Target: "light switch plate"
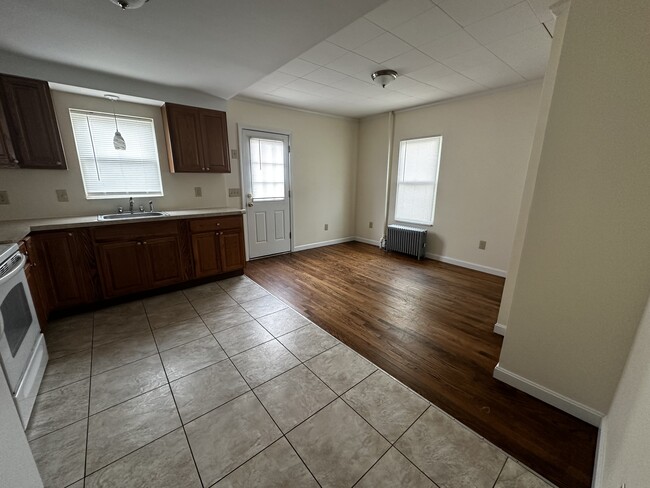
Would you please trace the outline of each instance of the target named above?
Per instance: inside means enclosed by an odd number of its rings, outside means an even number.
[[[481,250],[485,250],[486,248],[486,241],[482,240],[480,241],[479,242],[479,249]]]
[[[238,150],[236,149],[231,149],[231,159],[233,159],[237,160],[238,158]]]
[[[195,187],[194,189],[195,193],[195,197],[202,197],[202,187]]]
[[[60,202],[69,202],[69,198],[68,195],[67,190],[63,189],[57,189],[56,191],[57,201]]]
[[[324,230],[327,231],[328,231],[328,224],[324,224]]]
[[[2,205],[6,205],[10,204],[9,196],[7,191],[0,191],[0,204]]]
[[[228,193],[229,191],[229,197],[241,197],[241,189],[239,188],[229,188]]]

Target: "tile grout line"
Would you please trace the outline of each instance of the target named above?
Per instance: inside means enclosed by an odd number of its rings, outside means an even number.
[[[495,488],[503,471],[508,460],[508,458],[507,456],[501,468],[498,473],[494,482],[492,485],[492,488]]]
[[[173,390],[162,356],[157,344],[149,316],[145,306],[145,311],[151,332],[154,336],[154,340],[160,361],[167,381],[167,385],[180,423],[183,431],[188,448],[194,464],[195,469],[202,487],[205,488],[205,484],[202,477],[195,457],[189,439],[176,399]],[[187,299],[187,298],[183,292],[183,296]]]
[[[92,383],[93,356],[94,348],[95,317],[95,313],[93,311],[93,325],[91,335],[90,362],[90,375],[88,379],[88,400],[86,424],[86,433],[84,457],[83,482],[84,487],[85,485],[85,479],[87,474],[88,466],[88,452],[89,440],[90,418]]]

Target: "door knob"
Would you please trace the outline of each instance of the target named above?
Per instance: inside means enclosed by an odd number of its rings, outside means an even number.
[[[251,202],[250,201],[247,205],[249,206],[247,207],[252,207],[255,205]]]

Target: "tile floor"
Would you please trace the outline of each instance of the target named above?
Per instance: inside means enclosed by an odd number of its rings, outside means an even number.
[[[51,359],[26,433],[46,487],[282,487],[335,487],[550,488],[540,478],[351,350],[246,277],[241,276],[65,319],[51,324],[46,337]]]

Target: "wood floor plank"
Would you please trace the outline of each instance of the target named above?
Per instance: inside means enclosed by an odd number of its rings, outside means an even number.
[[[359,243],[347,243],[253,261],[247,264],[247,275],[339,339],[475,431],[554,483],[561,488],[589,488],[591,482],[598,429],[494,379],[491,374],[498,361],[502,338],[491,331],[496,320],[504,282],[502,278],[430,260],[420,261],[393,253],[387,254],[373,246]]]

